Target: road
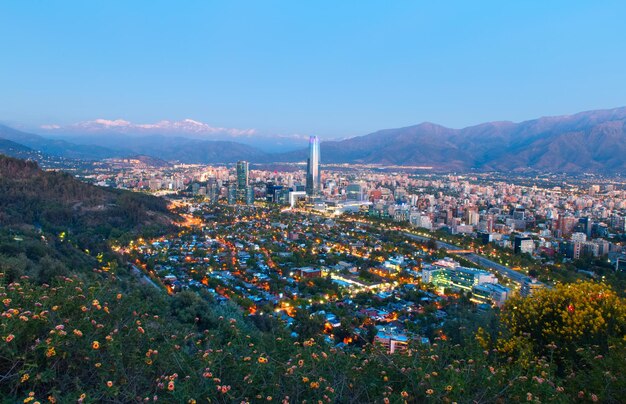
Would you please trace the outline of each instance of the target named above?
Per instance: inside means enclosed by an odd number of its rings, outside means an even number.
[[[486,268],[497,272],[503,276],[514,282],[521,284],[524,279],[528,277],[526,274],[516,271],[489,259],[474,253],[463,254],[463,257],[473,262]],[[407,237],[418,241],[425,242],[431,239],[430,237],[416,235],[399,229],[396,230]],[[437,248],[443,248],[449,250],[462,250],[462,247],[438,240],[435,240]],[[372,223],[366,223],[368,224],[375,227]]]
[[[484,267],[495,271],[515,282],[520,283],[526,278],[528,277],[527,275],[507,267],[474,253],[464,254],[463,257],[471,261]],[[435,240],[438,248],[442,248],[450,250],[459,250],[461,247],[448,243],[436,240]],[[420,236],[407,232],[402,232],[402,234],[412,239],[424,242],[430,240],[430,237]]]
[[[141,281],[152,286],[158,290],[163,291],[164,289],[156,284],[154,281],[141,270],[137,267],[135,265],[131,264],[132,268],[132,272],[134,275],[139,277]]]

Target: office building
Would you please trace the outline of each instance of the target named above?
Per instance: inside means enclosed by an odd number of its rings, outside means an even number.
[[[254,203],[254,189],[252,186],[248,186],[246,187],[246,191],[245,204],[248,205],[253,205]]]
[[[229,183],[227,187],[227,200],[228,204],[233,205],[237,202],[237,184],[235,183]]]
[[[249,163],[246,161],[238,161],[236,167],[236,174],[237,178],[236,183],[236,202],[239,203],[250,205],[254,203],[254,192],[253,188],[249,185]]]
[[[522,281],[520,291],[520,295],[523,297],[527,297],[532,295],[545,286],[544,284],[539,282],[535,279],[528,277]]]
[[[346,195],[348,200],[359,201],[363,200],[363,188],[361,184],[359,183],[352,183],[347,186],[346,191]]]
[[[218,201],[219,195],[219,187],[216,178],[209,178],[207,184],[207,197],[211,203],[215,203]]]
[[[472,296],[471,300],[477,303],[491,303],[501,307],[510,296],[511,291],[508,287],[495,283],[485,283],[481,284],[475,285],[472,288]]]
[[[319,196],[321,189],[321,181],[320,158],[320,146],[318,137],[312,135],[309,140],[309,157],[307,161],[306,188],[306,196],[313,197]]]
[[[514,254],[520,254],[527,253],[532,254],[534,250],[534,241],[530,237],[520,236],[515,236],[514,243]]]

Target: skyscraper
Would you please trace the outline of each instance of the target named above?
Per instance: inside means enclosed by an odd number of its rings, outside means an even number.
[[[238,189],[246,189],[244,188],[248,186],[248,162],[246,161],[238,161],[237,164],[236,168],[237,174],[237,185]]]
[[[237,180],[236,185],[236,196],[237,202],[247,204],[248,200],[249,190],[249,181],[248,177],[249,163],[246,161],[238,161],[236,167]]]
[[[321,189],[321,181],[320,158],[320,148],[319,139],[315,136],[311,136],[309,142],[309,157],[307,161],[306,190],[306,195],[310,197],[319,196]]]
[[[359,201],[363,200],[363,188],[361,184],[359,183],[352,183],[347,186],[346,191],[348,201],[349,200]]]

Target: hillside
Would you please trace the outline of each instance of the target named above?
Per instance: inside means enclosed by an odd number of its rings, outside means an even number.
[[[4,208],[0,214],[0,225],[24,225],[39,226],[46,230],[66,229],[72,231],[107,227],[107,224],[123,232],[140,230],[153,226],[168,226],[172,217],[168,211],[165,200],[151,196],[114,189],[99,187],[84,183],[63,172],[47,172],[40,170],[36,163],[0,156],[0,204]]]
[[[20,158],[25,159],[32,159],[37,157],[37,153],[33,150],[23,145],[6,139],[0,138],[0,154],[6,155],[12,157]]]
[[[20,146],[52,156],[86,160],[99,160],[109,158],[131,157],[137,155],[142,155],[168,161],[178,161],[186,163],[231,163],[239,160],[260,161],[271,161],[268,154],[255,147],[238,142],[223,140],[207,140],[174,136],[153,135],[147,136],[132,136],[121,134],[109,134],[101,136],[86,135],[82,140],[74,136],[71,141],[61,139],[47,138],[39,135],[23,132],[0,124],[0,138],[13,142]]]
[[[94,145],[80,145],[62,140],[46,138],[38,135],[24,132],[8,127],[4,125],[0,125],[0,138],[14,142],[40,152],[51,156],[64,157],[76,159],[93,160],[123,155],[123,152],[117,151]]]
[[[492,402],[623,402],[625,303],[604,285],[580,284],[542,293],[534,299],[518,299],[506,307],[501,327],[496,320],[489,325],[478,313],[456,334],[431,345],[411,344],[409,353],[389,355],[378,346],[334,348],[319,338],[294,341],[277,319],[245,316],[228,303],[218,304],[187,290],[172,297],[131,284],[126,288],[106,273],[101,279],[83,282],[73,277],[56,279],[49,285],[36,285],[27,280],[0,286],[4,313],[0,319],[0,371],[4,378],[0,392],[5,402],[165,402],[170,403],[311,402],[335,403]],[[575,316],[568,312],[568,305],[577,307]],[[571,332],[574,323],[581,334]],[[481,323],[488,328],[475,328]]]
[[[127,240],[138,235],[158,234],[171,230],[176,217],[167,211],[166,201],[156,197],[94,186],[77,180],[68,174],[59,172],[45,172],[38,168],[37,164],[0,155],[0,244],[0,267],[11,272],[12,278],[24,274],[47,279],[55,273],[81,272],[95,264],[95,256],[102,254],[114,259],[109,247],[110,242],[117,239]]]

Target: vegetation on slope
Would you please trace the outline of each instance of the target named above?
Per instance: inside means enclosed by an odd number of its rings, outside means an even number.
[[[77,180],[68,174],[59,172],[46,172],[39,169],[37,164],[0,155],[0,269],[5,272],[9,282],[17,279],[22,275],[28,275],[43,282],[49,282],[54,276],[89,271],[100,262],[114,262],[118,259],[110,250],[109,243],[117,238],[123,242],[139,235],[153,235],[171,231],[174,217],[167,210],[166,201],[151,196],[94,186]]]
[[[295,343],[276,322],[263,332],[231,305],[216,304],[191,292],[184,292],[172,297],[124,283],[109,274],[95,274],[96,278],[84,283],[76,278],[60,278],[51,284],[37,285],[26,279],[2,286],[0,292],[3,311],[0,318],[0,391],[5,398],[38,401],[128,402],[132,401],[199,402],[255,402],[272,400],[294,402],[421,402],[425,401],[464,402],[552,401],[565,402],[581,399],[593,401],[620,402],[626,388],[623,327],[614,332],[587,334],[595,327],[581,327],[572,340],[578,346],[576,362],[559,362],[555,358],[564,353],[567,345],[544,348],[544,343],[506,321],[503,336],[490,347],[484,329],[476,342],[471,334],[463,341],[439,341],[429,346],[412,345],[408,354],[388,355],[378,347],[337,349],[313,338]],[[586,301],[589,289],[613,296],[604,285],[572,284],[569,295],[577,302]],[[618,316],[614,322],[624,327],[623,300],[611,297],[606,303],[590,304],[589,311],[602,307]],[[532,312],[537,307],[534,299],[513,301],[504,311]],[[551,304],[563,290],[543,292],[537,299],[540,304]],[[554,307],[556,312],[570,313],[566,307]],[[516,345],[514,351],[505,347]]]

